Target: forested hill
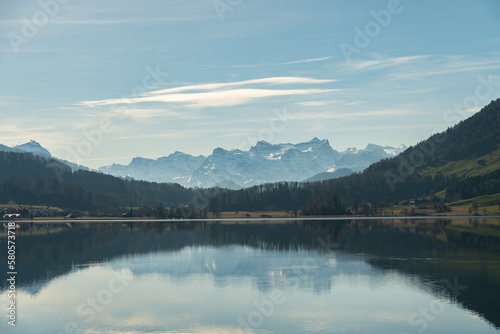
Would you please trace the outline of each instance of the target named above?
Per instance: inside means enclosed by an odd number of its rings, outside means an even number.
[[[236,191],[224,191],[211,200],[211,209],[217,211],[248,210],[287,210],[305,208],[311,212],[319,212],[326,214],[343,214],[347,206],[357,206],[359,202],[366,201],[382,206],[408,199],[441,194],[449,201],[468,198],[481,195],[500,193],[500,99],[492,102],[477,113],[444,132],[436,134],[424,141],[407,149],[397,157],[381,161],[372,165],[361,173],[327,181],[310,183],[279,183],[263,185]]]
[[[97,212],[102,210],[124,206],[156,205],[160,203],[169,206],[175,206],[190,202],[193,196],[193,191],[176,184],[162,184],[140,181],[130,181],[99,173],[80,170],[73,173],[69,167],[53,159],[38,156],[28,153],[0,152],[0,203],[6,203],[10,201],[22,204],[46,205]]]

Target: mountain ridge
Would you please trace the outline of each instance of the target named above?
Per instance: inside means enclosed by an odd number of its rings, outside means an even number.
[[[259,141],[247,150],[215,148],[209,156],[200,155],[196,156],[179,151],[154,159],[139,157],[134,157],[128,165],[114,163],[99,168],[98,172],[126,179],[131,179],[162,183],[177,183],[186,187],[208,188],[217,186],[222,188],[239,189],[265,183],[284,181],[295,181],[299,182],[318,177],[336,177],[340,175],[347,175],[346,170],[353,172],[360,172],[376,161],[396,155],[406,148],[403,144],[397,147],[369,144],[363,149],[349,148],[342,152],[333,149],[327,139],[321,139],[314,137],[309,141],[297,143],[283,143],[273,144],[263,140]],[[89,168],[52,156],[52,154],[35,140],[31,139],[11,147],[0,144],[0,151],[30,153],[41,157],[54,159],[68,166],[73,170],[89,170]],[[339,169],[344,171],[340,173],[333,173]]]
[[[12,147],[14,148],[22,151],[44,156],[51,157],[52,157],[52,155],[48,150],[43,147],[37,142],[34,140],[30,139],[30,140],[23,142],[20,143]]]
[[[407,148],[403,145],[396,147],[368,144],[365,149],[349,149],[343,152],[339,152],[332,148],[328,140],[315,137],[312,140],[295,144],[289,143],[272,144],[263,140],[259,141],[247,150],[215,148],[209,156],[193,156],[179,151],[157,159],[150,159],[135,157],[128,165],[116,164],[100,167],[98,171],[115,176],[155,182],[175,182],[187,187],[199,187],[206,188],[228,184],[234,189],[272,182],[285,181],[303,181],[320,173],[330,172],[344,168],[356,172],[363,170],[371,164],[382,159],[394,156]]]

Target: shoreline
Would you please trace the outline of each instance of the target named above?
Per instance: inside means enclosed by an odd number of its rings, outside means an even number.
[[[269,222],[292,221],[297,221],[312,220],[316,221],[327,220],[333,221],[348,220],[379,220],[383,219],[394,220],[417,220],[440,219],[477,219],[481,218],[485,219],[498,218],[500,219],[500,215],[484,215],[478,216],[460,215],[442,215],[438,216],[316,216],[294,217],[271,217],[259,218],[255,217],[241,218],[212,218],[182,219],[146,218],[93,217],[75,218],[70,219],[62,217],[59,219],[23,219],[1,220],[4,223],[11,221],[18,223],[114,223],[119,222],[123,223],[160,222]]]

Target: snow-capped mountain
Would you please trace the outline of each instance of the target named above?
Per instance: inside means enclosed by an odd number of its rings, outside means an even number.
[[[330,147],[328,140],[321,140],[315,138],[308,142],[296,144],[278,144],[274,145],[264,141],[260,141],[248,151],[216,149],[194,173],[190,182],[190,186],[207,187],[216,185],[227,180],[231,180],[239,186],[246,187],[265,183],[283,181],[301,181],[311,176],[324,171],[329,168],[340,154]]]
[[[39,143],[33,140],[28,140],[30,141],[23,142],[13,146],[13,148],[26,152],[32,153],[38,155],[50,157],[52,157],[51,153],[46,149],[42,147]]]
[[[360,172],[372,164],[383,159],[395,156],[405,150],[406,146],[393,147],[369,144],[363,149],[350,148],[343,152],[338,152],[331,147],[328,141],[314,138],[310,141],[296,144],[287,143],[273,144],[263,141],[259,141],[247,151],[216,148],[209,157],[201,156],[194,156],[177,151],[169,155],[155,160],[138,157],[134,158],[129,165],[114,164],[98,168],[103,173],[124,178],[130,178],[155,182],[175,182],[187,187],[210,187],[217,186],[235,189],[273,182],[286,181],[305,181],[322,180],[347,175],[351,172]],[[42,157],[55,159],[75,170],[89,168],[53,157],[51,153],[34,140],[30,140],[11,147],[0,144],[0,151],[23,152],[28,152]]]
[[[368,144],[365,149],[358,150],[355,148],[349,148],[341,154],[338,160],[335,161],[334,169],[347,168],[355,172],[359,172],[365,169],[372,164],[386,158],[395,156],[407,149],[405,145],[401,145],[397,148],[386,146],[385,147],[373,144]]]
[[[314,137],[311,141],[295,144],[271,144],[265,141],[261,141],[247,151],[217,148],[207,157],[200,156],[196,157],[179,152],[155,160],[135,157],[129,165],[119,165],[115,164],[99,168],[101,172],[117,176],[159,182],[175,182],[188,187],[207,187],[220,186],[234,188],[251,186],[270,182],[289,181],[302,181],[324,172],[334,172],[339,169],[348,169],[354,172],[361,171],[373,163],[385,158],[395,156],[407,148],[403,145],[397,148],[386,146],[386,147],[370,144],[364,149],[359,150],[352,148],[340,153],[332,148],[327,140],[320,140]]]
[[[193,172],[207,159],[203,156],[194,156],[180,152],[176,152],[165,157],[162,157],[156,160],[137,157],[133,159],[129,165],[112,164],[112,165],[99,168],[100,172],[120,177],[130,177],[136,179],[157,182],[175,182],[184,185],[188,185]]]

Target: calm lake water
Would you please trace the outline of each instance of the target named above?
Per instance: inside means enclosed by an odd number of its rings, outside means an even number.
[[[0,333],[110,333],[381,333],[385,334],[440,333],[498,333],[500,329],[500,218],[478,219],[292,221],[287,223],[271,222],[164,222],[40,224],[21,223],[17,230],[17,320],[15,328],[8,325],[6,315],[0,322]],[[5,311],[9,301],[6,280],[2,279],[0,301]],[[5,229],[0,242],[4,276],[7,271]]]

